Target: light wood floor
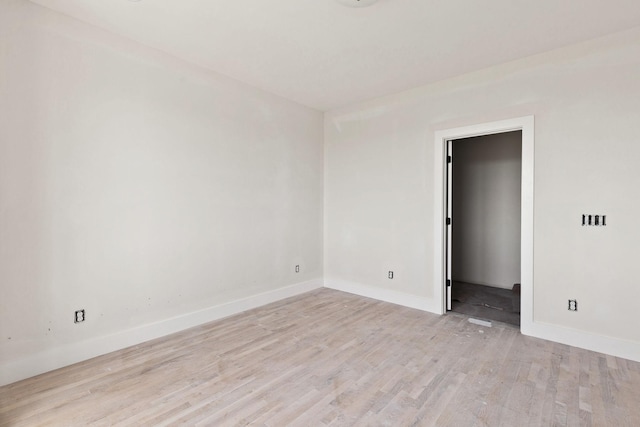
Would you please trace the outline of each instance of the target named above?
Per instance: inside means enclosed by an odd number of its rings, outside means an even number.
[[[166,425],[347,426],[527,426],[640,426],[640,363],[522,336],[516,328],[499,324],[489,329],[472,324],[462,315],[439,316],[327,289],[322,289],[296,297],[0,388],[0,424],[12,426],[63,425]]]

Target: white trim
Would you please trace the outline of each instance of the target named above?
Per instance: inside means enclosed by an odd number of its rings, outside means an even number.
[[[0,365],[0,386],[8,384],[46,372],[66,366],[174,333],[287,298],[317,289],[322,288],[322,279],[314,279],[215,306],[207,308],[164,320],[108,335],[45,350],[21,359]]]
[[[640,362],[640,343],[634,341],[594,334],[582,331],[541,322],[534,322],[527,334],[531,336],[589,350],[622,358],[635,361]]]
[[[450,129],[436,131],[434,141],[434,287],[433,291],[436,299],[439,303],[438,314],[444,314],[446,305],[444,288],[445,272],[444,260],[445,242],[444,234],[447,230],[444,226],[445,202],[445,183],[444,179],[446,155],[446,140],[457,139],[520,130],[522,131],[522,140],[521,219],[521,332],[530,336],[533,326],[533,237],[534,187],[534,116],[529,116]]]
[[[603,336],[568,328],[533,321],[526,333],[523,334],[597,352],[640,362],[640,343],[622,339]],[[325,287],[361,296],[433,313],[440,314],[441,307],[433,300],[401,292],[378,288],[364,284],[336,279],[325,280]]]
[[[424,311],[439,314],[440,307],[434,305],[434,301],[430,299],[392,290],[380,288],[355,282],[336,279],[325,279],[325,287],[336,290],[395,304]]]

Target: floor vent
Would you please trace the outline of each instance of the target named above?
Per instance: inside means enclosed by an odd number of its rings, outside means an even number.
[[[482,326],[488,327],[492,327],[492,323],[489,321],[481,320],[473,318],[469,318],[468,320],[470,323]]]

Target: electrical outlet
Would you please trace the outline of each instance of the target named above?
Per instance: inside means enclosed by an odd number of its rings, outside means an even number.
[[[394,272],[393,271],[389,271],[388,273],[388,277],[389,279],[393,279],[394,275]]]
[[[577,300],[573,300],[569,299],[568,302],[568,310],[571,311],[577,311],[578,309],[578,307]]]
[[[300,272],[300,267],[301,266],[297,265],[295,267],[295,272],[298,273]]]
[[[85,320],[85,310],[83,309],[81,310],[80,310],[75,311],[75,314],[74,323],[78,323],[86,321]]]

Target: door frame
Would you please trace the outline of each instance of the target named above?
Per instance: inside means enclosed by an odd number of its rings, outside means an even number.
[[[435,299],[439,301],[441,314],[446,313],[446,235],[447,231],[446,220],[446,202],[447,192],[446,167],[447,155],[446,151],[447,141],[464,138],[522,130],[521,216],[521,333],[529,334],[533,326],[533,246],[534,190],[534,115],[436,131],[434,141],[434,285]]]

